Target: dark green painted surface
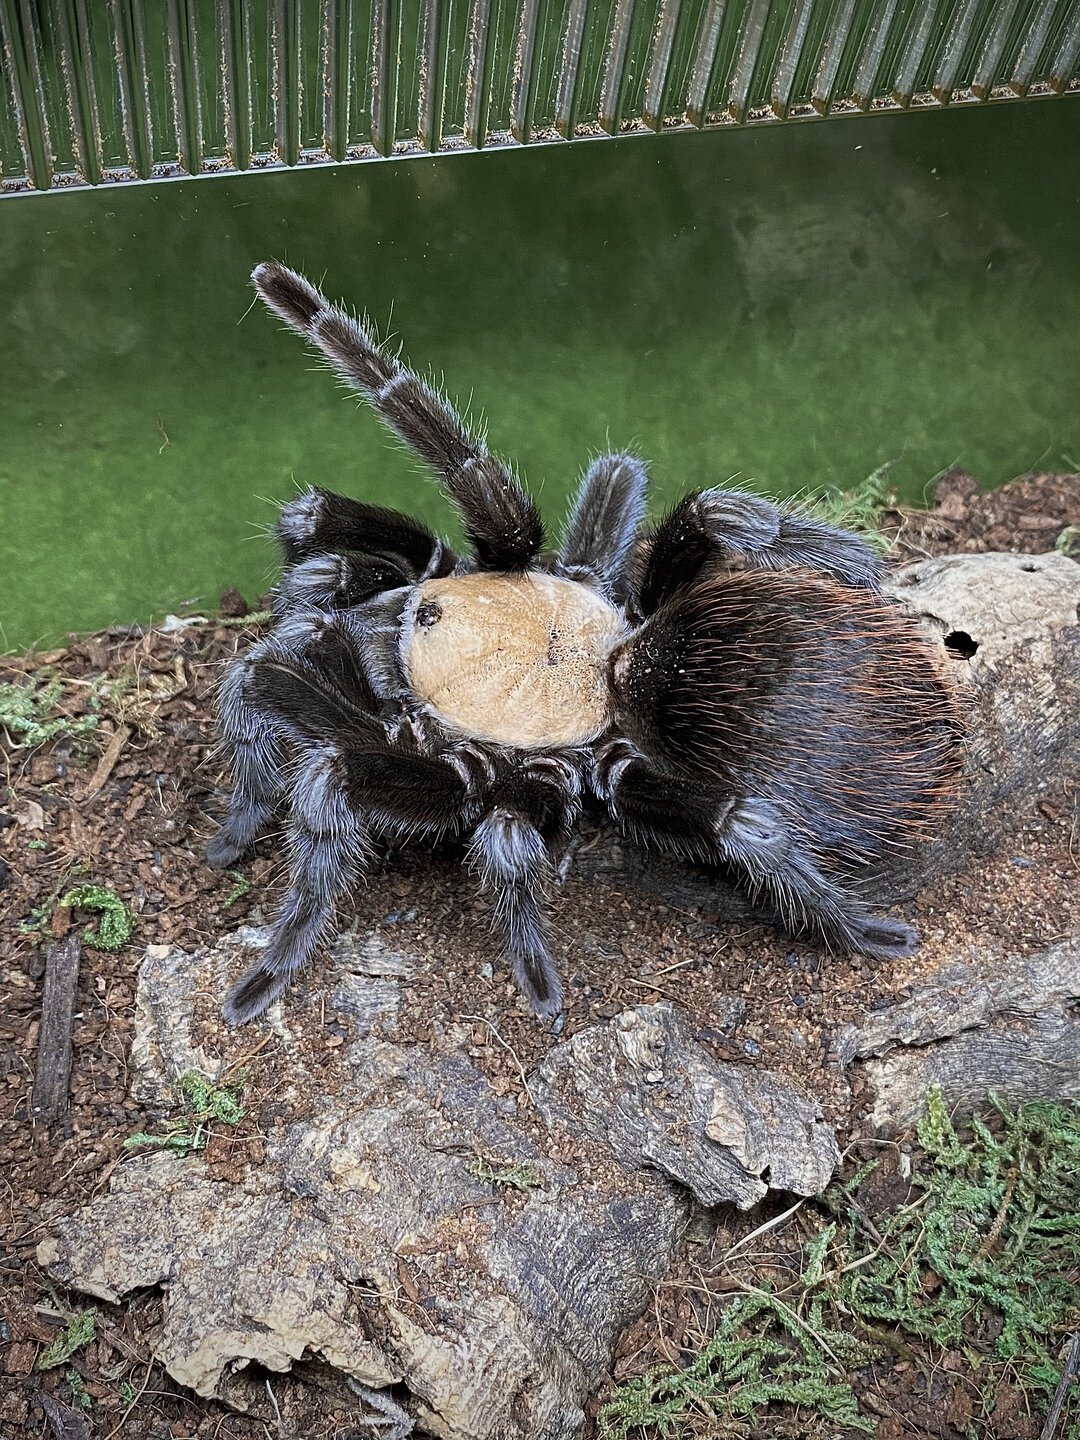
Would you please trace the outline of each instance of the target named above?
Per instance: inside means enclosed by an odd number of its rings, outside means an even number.
[[[414,510],[443,527],[449,515],[435,489],[277,323],[249,306],[248,272],[259,259],[281,257],[394,327],[414,364],[442,375],[449,391],[488,419],[492,446],[519,462],[554,520],[578,467],[603,447],[634,446],[653,466],[658,506],[689,486],[745,482],[776,494],[825,483],[851,486],[885,461],[896,461],[892,479],[914,500],[940,468],[959,463],[992,484],[1032,466],[1080,461],[1080,99],[1036,103],[762,129],[30,197],[0,206],[0,282],[7,333],[0,361],[0,618],[10,647],[213,599],[227,582],[254,596],[273,576],[273,551],[261,534],[293,487],[318,483]]]

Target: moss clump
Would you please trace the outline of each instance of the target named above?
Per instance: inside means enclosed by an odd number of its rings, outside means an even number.
[[[62,1365],[79,1349],[93,1340],[96,1334],[96,1311],[92,1308],[88,1308],[71,1317],[63,1332],[39,1355],[37,1362],[37,1369],[43,1371]]]
[[[185,1155],[205,1148],[211,1126],[216,1123],[232,1129],[242,1121],[246,1113],[241,1097],[248,1077],[246,1071],[239,1071],[230,1085],[216,1085],[200,1071],[187,1071],[176,1082],[185,1114],[180,1118],[164,1122],[164,1130],[159,1134],[139,1133],[129,1137],[123,1142],[126,1149],[164,1149]]]
[[[1060,1379],[1062,1342],[1080,1324],[1080,1109],[1042,1101],[1014,1111],[998,1106],[990,1124],[976,1118],[963,1136],[957,1133],[937,1092],[917,1133],[924,1154],[912,1180],[913,1200],[869,1225],[855,1195],[877,1167],[873,1162],[822,1197],[834,1218],[818,1225],[803,1246],[799,1278],[780,1295],[742,1283],[744,1294],[723,1306],[716,1332],[686,1367],[655,1369],[620,1388],[597,1416],[602,1440],[743,1436],[748,1433],[743,1418],[767,1404],[797,1405],[827,1421],[872,1434],[876,1423],[861,1413],[849,1372],[898,1352],[927,1373],[937,1371],[944,1351],[961,1351],[977,1398],[966,1433],[971,1440],[984,1436],[1001,1390],[1018,1388],[1030,1413],[1046,1414]],[[1080,1440],[1080,1401],[1063,1418],[1056,1440]]]
[[[892,541],[879,529],[884,510],[896,499],[885,483],[895,461],[883,463],[859,484],[848,490],[830,487],[800,497],[812,515],[829,523],[859,532],[872,547],[882,553],[889,551]]]
[[[539,1166],[531,1162],[525,1161],[507,1165],[490,1161],[482,1157],[478,1157],[466,1166],[470,1173],[480,1180],[497,1188],[514,1189],[524,1192],[538,1188],[543,1184],[543,1176]]]
[[[99,718],[94,714],[75,719],[63,714],[54,713],[63,693],[62,680],[43,676],[31,677],[26,684],[0,683],[0,728],[6,731],[11,744],[18,748],[33,748],[59,736],[76,737],[97,729]]]
[[[82,884],[67,892],[58,902],[62,906],[100,912],[101,917],[97,927],[89,926],[83,931],[82,940],[92,948],[112,952],[119,950],[130,939],[135,923],[135,915],[120,897],[109,888],[91,884]]]

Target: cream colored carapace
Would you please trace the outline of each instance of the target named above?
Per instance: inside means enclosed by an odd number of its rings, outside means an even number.
[[[537,572],[514,576],[481,572],[423,582],[410,634],[406,629],[403,658],[412,690],[450,726],[471,736],[523,749],[580,745],[600,735],[611,719],[611,697],[607,674],[610,652],[627,631],[622,614],[583,584]]]

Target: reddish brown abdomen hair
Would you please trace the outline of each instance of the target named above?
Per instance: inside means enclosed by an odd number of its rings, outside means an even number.
[[[961,723],[941,655],[910,615],[870,592],[847,588],[812,572],[747,570],[690,587],[665,604],[616,654],[612,670],[618,722],[648,757],[671,771],[732,794],[753,794],[769,800],[820,849],[859,863],[927,837],[961,774]]]

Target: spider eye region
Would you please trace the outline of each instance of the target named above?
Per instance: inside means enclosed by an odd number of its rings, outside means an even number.
[[[610,723],[612,699],[607,674],[609,655],[627,631],[622,613],[584,584],[539,572],[511,575],[482,572],[430,580],[420,585],[411,621],[405,616],[401,652],[411,689],[452,731],[516,748],[533,749],[581,745],[598,736]]]

